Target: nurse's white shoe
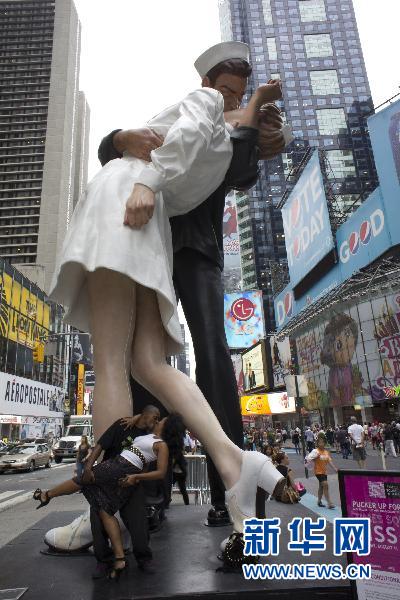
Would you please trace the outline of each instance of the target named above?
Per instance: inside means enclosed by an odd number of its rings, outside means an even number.
[[[87,549],[93,544],[93,540],[90,521],[90,511],[88,510],[66,526],[54,528],[48,531],[44,538],[44,542],[52,549],[62,552],[73,552]]]
[[[225,493],[226,504],[233,523],[234,532],[243,533],[243,520],[255,517],[256,513],[256,501],[257,487],[261,488],[270,494],[272,494],[278,482],[282,480],[283,476],[275,467],[270,459],[263,454],[252,451],[242,451],[242,465],[239,480],[228,490]]]
[[[44,541],[51,549],[61,552],[73,552],[85,550],[92,546],[93,542],[90,520],[90,509],[65,526],[54,528],[48,531],[45,536]],[[124,550],[128,550],[131,546],[130,535],[123,522],[118,512],[116,516],[120,524]]]

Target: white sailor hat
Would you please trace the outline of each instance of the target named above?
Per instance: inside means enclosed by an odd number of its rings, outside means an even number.
[[[248,45],[244,43],[235,41],[229,41],[217,44],[211,47],[199,56],[195,62],[194,65],[201,78],[202,78],[214,67],[221,62],[233,59],[242,59],[249,63],[249,58],[250,54]]]

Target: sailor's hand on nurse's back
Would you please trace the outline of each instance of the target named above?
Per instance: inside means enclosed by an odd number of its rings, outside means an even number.
[[[135,417],[125,417],[120,419],[120,424],[125,428],[123,429],[128,429],[132,427],[133,427],[137,420],[137,417],[135,420]]]
[[[141,184],[135,184],[133,190],[126,203],[126,207],[124,219],[124,224],[133,228],[139,228],[148,223],[153,216],[155,203],[155,193],[148,187]]]
[[[164,138],[149,128],[141,128],[137,129],[121,130],[115,133],[113,137],[113,144],[117,151],[122,154],[125,152],[135,157],[150,162],[151,158],[150,152],[158,148],[163,144]]]
[[[279,80],[269,80],[267,84],[259,86],[255,93],[260,102],[264,103],[273,102],[282,98],[282,94],[281,81]]]

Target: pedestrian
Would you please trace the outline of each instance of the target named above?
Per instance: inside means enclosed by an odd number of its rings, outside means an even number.
[[[295,430],[292,435],[292,442],[295,448],[295,450],[296,454],[300,454],[300,437],[299,433]]]
[[[315,448],[315,440],[314,433],[309,426],[308,426],[305,432],[305,438],[307,445],[307,451],[310,452]]]
[[[333,462],[330,453],[326,448],[326,437],[322,435],[317,438],[317,447],[308,454],[306,458],[307,463],[313,462],[314,468],[314,473],[319,482],[318,493],[318,507],[325,507],[326,505],[322,503],[322,497],[324,496],[328,504],[328,508],[331,509],[335,508],[335,507],[330,498],[327,474],[327,468],[329,464],[336,473],[337,469]]]
[[[394,439],[393,428],[391,424],[386,424],[383,431],[383,437],[385,448],[385,456],[391,455],[392,456],[396,458],[397,456],[394,445]]]
[[[369,429],[369,436],[371,440],[373,450],[374,449],[378,449],[379,447],[379,430],[378,425],[374,422]]]
[[[347,460],[350,453],[350,442],[348,434],[346,429],[345,426],[341,426],[338,431],[337,434],[337,438],[339,445],[340,452],[342,453],[342,457]]]
[[[398,423],[397,425],[394,421],[392,429],[393,433],[393,438],[395,450],[397,454],[400,454],[400,427],[397,427]]]
[[[285,444],[288,436],[287,431],[284,427],[282,430],[282,436],[283,444]]]
[[[351,424],[348,428],[348,433],[350,438],[352,449],[353,455],[353,459],[357,461],[358,465],[361,469],[365,468],[366,455],[365,444],[365,438],[364,429],[362,425],[358,424],[355,415],[351,419]]]
[[[172,484],[177,483],[185,505],[189,505],[189,498],[188,493],[186,488],[187,468],[187,462],[182,452],[177,452],[172,461]],[[169,498],[169,503],[171,500]]]
[[[81,478],[84,469],[85,463],[90,453],[91,449],[90,444],[86,435],[81,436],[81,441],[78,448],[76,460],[76,476]]]
[[[334,444],[334,433],[332,429],[332,427],[328,427],[326,432],[326,436],[328,445],[332,447]]]

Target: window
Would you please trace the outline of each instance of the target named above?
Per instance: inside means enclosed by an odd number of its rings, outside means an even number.
[[[319,129],[321,135],[332,135],[347,134],[348,132],[345,113],[343,108],[330,108],[328,109],[317,109],[316,112],[318,121]]]
[[[300,0],[299,3],[301,22],[320,21],[326,21],[326,17],[325,6],[324,0]]]
[[[276,39],[275,37],[271,37],[266,39],[268,52],[270,61],[271,60],[277,60],[277,54]]]
[[[311,71],[310,74],[311,84],[314,95],[327,95],[336,94],[340,93],[340,90],[338,78],[336,70],[324,70],[322,71]]]
[[[305,35],[304,38],[306,53],[308,58],[319,57],[325,57],[334,55],[333,54],[330,34],[314,34],[312,35]]]
[[[356,173],[353,154],[351,150],[328,150],[326,153],[326,157],[328,161],[328,178],[330,179],[350,177],[355,176]]]
[[[262,6],[264,18],[265,26],[272,25],[273,25],[272,11],[271,8],[271,0],[262,0]]]

